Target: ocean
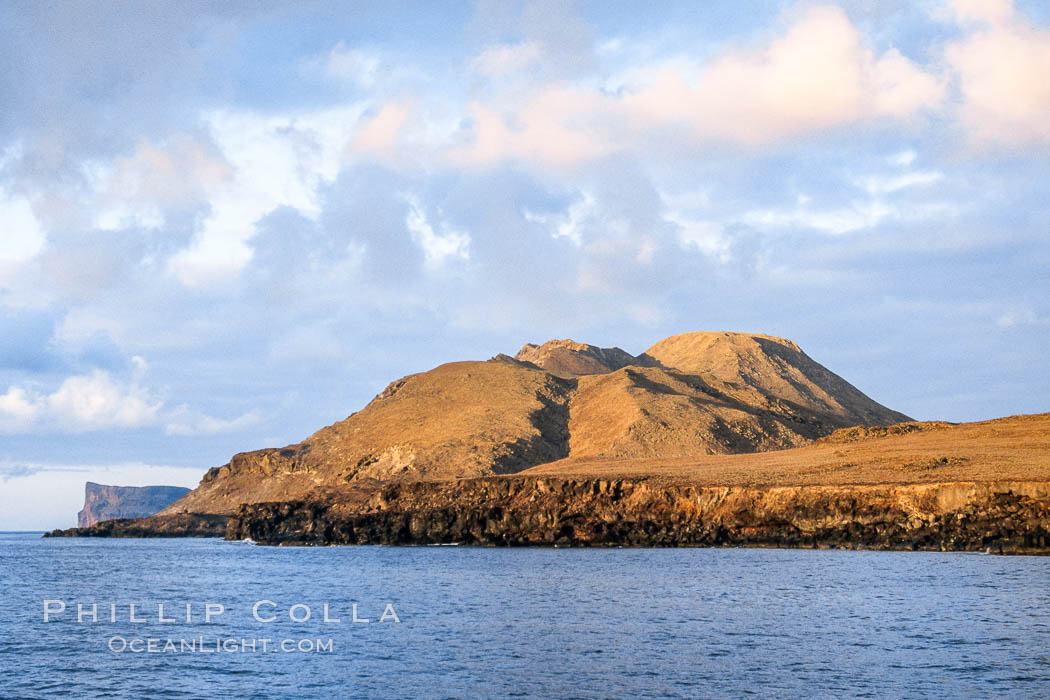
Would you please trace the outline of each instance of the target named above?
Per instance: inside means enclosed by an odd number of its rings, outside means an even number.
[[[0,533],[0,566],[5,600],[0,609],[0,698],[69,698],[633,697],[1050,697],[1050,558],[967,554],[754,549],[575,549],[435,547],[272,548],[218,540],[42,539],[39,533]]]

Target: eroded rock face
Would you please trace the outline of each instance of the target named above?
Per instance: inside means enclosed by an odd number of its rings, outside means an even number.
[[[150,516],[164,509],[189,492],[189,488],[167,486],[121,487],[87,482],[85,486],[85,507],[78,513],[78,527],[88,527],[105,520],[125,518],[138,518]]]
[[[824,547],[1050,553],[1050,484],[1041,482],[957,483],[837,487],[699,487],[653,483],[646,480],[584,480],[536,478],[505,478],[393,484],[376,494],[363,512],[344,512],[335,505],[305,501],[244,505],[229,520],[226,539],[251,539],[263,544],[434,544],[624,546],[745,546]]]

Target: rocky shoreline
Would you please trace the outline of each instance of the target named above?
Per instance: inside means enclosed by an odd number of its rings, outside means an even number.
[[[229,518],[226,539],[248,539],[267,545],[327,545],[350,544],[411,545],[446,544],[525,546],[744,546],[844,548],[1050,554],[1050,482],[962,482],[879,486],[711,487],[665,484],[647,480],[621,480],[501,477],[441,482],[415,482],[386,486],[357,512],[342,511],[338,504],[306,501],[245,504]]]
[[[617,546],[642,547],[713,546],[993,552],[1008,554],[1050,554],[1050,482],[1016,481],[855,486],[696,486],[653,479],[585,479],[511,476],[442,481],[393,483],[380,489],[364,503],[351,506],[337,499],[270,502],[241,505],[233,515],[187,513],[105,521],[90,527],[51,531],[44,537],[224,537],[228,540],[251,540],[262,545],[414,545],[455,544],[493,546]]]
[[[131,538],[191,537],[208,538],[221,538],[226,534],[228,516],[218,514],[183,513],[185,514],[159,515],[142,518],[123,518],[107,520],[82,528],[57,529],[44,534],[43,537],[98,537]]]

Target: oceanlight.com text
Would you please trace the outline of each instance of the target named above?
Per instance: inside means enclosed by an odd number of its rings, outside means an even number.
[[[118,653],[181,654],[242,653],[332,653],[334,649],[333,639],[309,638],[290,639],[252,638],[207,638],[202,636],[194,638],[128,638],[117,635],[109,638],[107,645],[110,652]]]

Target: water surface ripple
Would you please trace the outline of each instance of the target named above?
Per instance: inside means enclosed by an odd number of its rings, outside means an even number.
[[[268,548],[213,540],[40,539],[39,534],[0,534],[0,569],[6,598],[0,612],[0,698],[577,697],[1050,697],[1050,558],[921,553],[741,549],[510,549],[447,547]],[[331,652],[141,653],[110,651],[111,639],[198,639],[215,639],[332,640]],[[99,623],[76,623],[76,603],[99,603]],[[68,610],[43,624],[43,600],[65,600]],[[259,600],[274,601],[260,610],[278,616],[272,624],[254,621],[250,608]],[[293,604],[309,605],[312,619],[296,624],[287,618]],[[221,603],[227,610],[208,625],[202,620],[205,602]],[[377,621],[389,602],[402,622]],[[128,603],[135,603],[145,623],[128,622]],[[157,622],[157,603],[177,622]],[[118,603],[118,622],[109,622],[109,603]],[[322,621],[323,603],[340,623]],[[352,623],[353,603],[368,623]],[[185,603],[191,603],[191,623],[183,621]]]

